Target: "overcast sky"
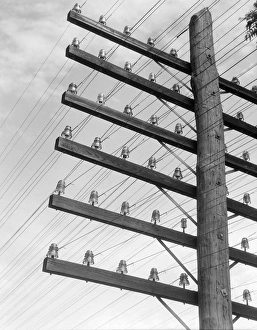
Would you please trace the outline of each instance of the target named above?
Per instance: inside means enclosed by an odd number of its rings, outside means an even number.
[[[121,258],[127,260],[129,274],[148,279],[151,267],[156,267],[160,273],[160,282],[178,286],[180,275],[183,271],[157,241],[143,236],[56,211],[48,208],[48,197],[54,190],[58,181],[65,178],[67,187],[65,196],[88,203],[90,192],[95,189],[100,194],[99,207],[119,213],[122,201],[129,201],[131,208],[131,216],[150,222],[152,211],[159,208],[161,215],[161,225],[181,231],[180,220],[186,216],[155,187],[62,154],[54,150],[55,141],[66,125],[72,126],[75,141],[90,146],[95,137],[103,137],[103,151],[119,157],[123,146],[130,146],[130,161],[145,166],[152,155],[157,159],[157,171],[172,176],[176,166],[183,170],[183,181],[196,185],[195,175],[156,141],[61,105],[61,96],[71,81],[79,85],[78,94],[95,102],[99,92],[108,96],[107,105],[122,112],[126,104],[131,104],[134,115],[146,121],[155,113],[160,119],[160,126],[172,131],[181,119],[154,97],[126,85],[110,94],[117,85],[117,81],[66,58],[65,50],[75,36],[81,41],[80,48],[96,56],[101,48],[112,54],[109,61],[121,67],[128,61],[135,63],[133,70],[146,79],[152,71],[157,74],[157,82],[169,88],[180,80],[189,85],[189,77],[171,68],[172,77],[155,63],[135,53],[97,36],[67,22],[67,15],[75,3],[65,0],[45,1],[33,0],[1,0],[0,18],[2,46],[0,52],[0,102],[1,106],[0,119],[1,130],[0,159],[1,186],[0,199],[0,231],[1,238],[0,257],[1,297],[0,328],[9,330],[134,329],[179,329],[183,328],[156,298],[113,288],[42,273],[42,264],[51,243],[57,243],[60,249],[58,258],[74,262],[81,263],[86,250],[90,249],[96,254],[95,267],[115,271]],[[159,3],[160,7],[148,12],[158,0],[89,0],[84,2],[81,14],[97,21],[102,13],[107,16],[107,25],[122,32],[125,25],[138,26],[131,36],[144,42],[151,36],[156,38],[156,47],[169,52],[171,48],[177,49],[180,58],[189,61],[189,41],[188,30],[181,34],[188,26],[191,15],[208,6],[212,15],[217,68],[220,75],[229,80],[238,75],[242,86],[251,89],[252,85],[256,85],[256,40],[244,42],[245,23],[240,23],[239,18],[250,10],[254,1],[168,0]],[[247,288],[252,292],[251,306],[257,307],[257,271],[253,268],[239,264],[231,269],[232,300],[242,303],[242,291]],[[249,252],[257,254],[257,223],[238,216],[229,222],[229,245],[240,249],[241,237],[248,237],[250,245]],[[256,179],[239,172],[226,175],[230,198],[242,202],[244,192],[250,193],[252,207],[257,208]],[[257,163],[256,141],[237,132],[229,131],[224,134],[229,153],[239,158],[246,149],[250,154],[250,162]],[[234,116],[241,110],[247,123],[257,126],[256,106],[228,94],[221,94],[223,112]],[[198,313],[196,307],[170,301],[166,301],[191,329],[198,329]],[[170,244],[171,249],[196,277],[196,251]],[[196,140],[196,134],[189,126],[195,127],[194,115],[177,106],[175,111],[190,125],[185,125],[183,135]],[[196,220],[196,201],[171,192],[174,199]],[[196,157],[188,152],[173,148],[171,149],[195,170]],[[240,318],[234,325],[234,329],[256,329],[256,322]],[[196,236],[196,227],[188,220],[187,232]],[[181,93],[192,98],[191,93],[183,86]],[[191,280],[188,289],[197,290],[195,283]],[[140,21],[147,12],[146,20]]]

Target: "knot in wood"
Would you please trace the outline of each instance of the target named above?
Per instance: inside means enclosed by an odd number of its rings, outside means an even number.
[[[220,136],[221,137],[219,133],[215,132],[215,138],[219,140],[220,140]]]
[[[228,296],[227,290],[224,288],[225,289],[221,289],[221,293],[223,297],[227,298]]]
[[[211,65],[212,63],[212,55],[209,53],[206,54],[207,60],[208,60]]]
[[[223,233],[218,233],[217,235],[218,239],[219,239],[223,240],[224,238],[224,237]]]

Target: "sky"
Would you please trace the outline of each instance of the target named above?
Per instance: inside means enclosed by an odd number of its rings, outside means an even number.
[[[107,60],[123,68],[126,60],[134,64],[133,71],[146,79],[152,71],[156,74],[158,83],[170,88],[181,79],[187,85],[191,77],[171,69],[172,75],[162,70],[157,64],[138,54],[115,44],[67,22],[67,15],[75,3],[66,0],[44,1],[20,0],[2,0],[0,18],[2,46],[0,50],[0,102],[1,106],[0,119],[0,178],[1,182],[0,203],[0,287],[0,328],[9,330],[134,329],[183,329],[176,319],[153,297],[96,284],[43,273],[42,264],[51,243],[59,244],[59,259],[81,263],[87,249],[95,253],[95,267],[115,271],[121,259],[127,260],[129,275],[148,279],[151,268],[158,268],[161,283],[179,286],[179,276],[183,271],[158,242],[151,238],[53,210],[48,208],[48,199],[55,189],[58,181],[65,178],[67,188],[64,196],[87,203],[91,190],[97,190],[99,195],[99,207],[119,213],[123,201],[129,201],[131,216],[149,222],[154,208],[161,212],[161,225],[181,231],[180,220],[186,216],[154,186],[54,151],[55,141],[67,124],[72,127],[74,141],[90,146],[96,136],[102,138],[103,151],[119,157],[123,146],[128,145],[131,151],[129,161],[146,167],[151,155],[157,159],[157,171],[172,176],[176,167],[181,167],[184,181],[196,185],[195,175],[179,160],[156,141],[62,105],[61,96],[71,82],[78,84],[78,94],[95,102],[99,93],[107,95],[106,105],[122,112],[126,104],[130,104],[136,117],[148,121],[152,114],[159,116],[159,126],[174,131],[175,125],[183,120],[190,125],[185,125],[183,135],[196,140],[194,115],[177,106],[174,113],[153,96],[126,85],[119,89],[116,80],[94,71],[65,57],[65,49],[76,36],[81,41],[80,48],[96,56],[101,48],[113,55]],[[250,89],[256,83],[256,40],[244,41],[245,23],[238,19],[251,9],[254,1],[166,0],[156,7],[157,0],[90,0],[80,3],[83,15],[97,21],[102,14],[107,17],[107,25],[122,32],[126,25],[135,26],[132,36],[145,43],[150,36],[156,38],[156,48],[169,52],[171,48],[177,49],[180,58],[189,62],[189,36],[187,28],[192,15],[207,6],[212,14],[216,63],[219,75],[229,80],[236,75],[242,85]],[[252,298],[251,306],[257,307],[257,269],[239,264],[231,269],[231,300],[243,303],[242,294],[244,289],[250,289]],[[249,239],[249,253],[257,254],[257,223],[238,216],[229,221],[229,245],[240,249],[243,236]],[[256,179],[240,172],[234,172],[226,176],[229,197],[242,202],[244,193],[250,193],[252,207],[257,207]],[[252,163],[257,163],[256,141],[235,131],[225,131],[225,140],[229,153],[240,158],[247,149]],[[257,126],[256,106],[229,94],[221,94],[223,111],[234,116],[241,110],[247,123]],[[192,330],[198,329],[198,312],[196,307],[172,301],[165,301]],[[197,272],[196,252],[184,247],[168,244],[172,250],[195,276]],[[173,197],[188,214],[196,220],[196,201],[172,192]],[[172,147],[173,152],[194,170],[196,165],[196,156]],[[240,318],[234,325],[234,329],[243,330],[256,329],[256,322]],[[187,234],[197,235],[195,225],[188,220]],[[188,89],[182,87],[181,94],[192,97]],[[197,290],[196,284],[191,280],[188,289]]]

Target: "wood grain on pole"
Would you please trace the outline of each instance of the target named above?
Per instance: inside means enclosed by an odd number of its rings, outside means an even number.
[[[197,234],[198,245],[197,249],[198,271],[198,297],[200,330],[228,330],[233,328],[229,265],[227,213],[226,192],[224,139],[223,119],[221,103],[219,93],[219,83],[218,74],[215,63],[212,30],[212,21],[210,11],[206,8],[191,17],[189,28],[190,32],[190,54],[192,73],[191,80],[195,103],[195,110],[197,133]]]

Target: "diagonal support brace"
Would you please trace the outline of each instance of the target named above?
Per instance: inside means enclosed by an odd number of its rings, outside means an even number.
[[[176,153],[171,150],[167,145],[166,147],[166,144],[160,141],[158,142],[167,150],[182,163],[195,175],[196,175],[196,171],[189,166],[186,162],[177,155],[176,154]]]
[[[233,324],[241,317],[237,315],[233,320],[232,319]]]
[[[234,266],[238,264],[238,261],[234,261],[234,262],[230,264],[229,269],[233,268]]]
[[[176,205],[176,207],[178,207],[182,213],[184,213],[197,227],[197,222],[181,207],[166,191],[162,188],[158,186],[157,187],[158,189]]]
[[[181,262],[176,256],[167,246],[161,239],[157,239],[159,242],[166,250],[174,259],[182,268],[192,279],[197,285],[198,283],[198,282],[194,276],[192,274]]]
[[[190,329],[183,321],[170,307],[170,306],[167,305],[160,297],[156,296],[156,297],[167,310],[177,319],[186,330],[190,330]]]
[[[158,98],[159,100],[160,101],[170,110],[177,115],[179,119],[180,119],[188,126],[196,133],[197,132],[195,128],[186,121],[183,117],[184,116],[179,115],[175,110],[175,109],[170,106],[166,101],[160,98]]]

